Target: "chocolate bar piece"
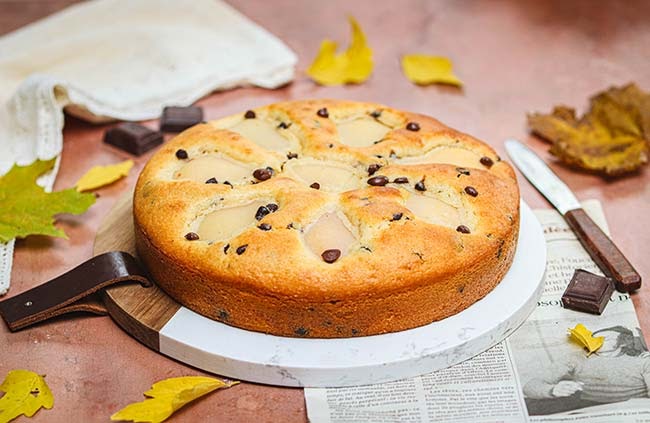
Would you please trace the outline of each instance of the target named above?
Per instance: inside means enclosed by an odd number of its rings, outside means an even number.
[[[562,302],[565,308],[596,314],[601,314],[605,308],[614,290],[614,283],[612,279],[607,277],[597,275],[581,269],[577,269],[567,287],[562,297]]]
[[[164,108],[160,123],[160,130],[164,132],[180,132],[203,121],[203,111],[201,107],[182,107],[170,106]]]
[[[142,125],[131,122],[126,122],[112,128],[105,132],[104,138],[104,142],[138,156],[146,152],[163,143],[163,133],[152,130]]]

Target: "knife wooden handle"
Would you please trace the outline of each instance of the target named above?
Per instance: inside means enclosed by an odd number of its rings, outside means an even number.
[[[616,289],[622,292],[630,292],[640,288],[641,284],[641,277],[635,269],[611,240],[593,221],[582,208],[567,211],[564,216],[569,225],[575,233],[583,246],[605,275],[611,277],[615,282]]]

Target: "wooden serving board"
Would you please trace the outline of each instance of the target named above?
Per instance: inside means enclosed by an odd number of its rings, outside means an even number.
[[[239,329],[208,319],[180,305],[155,285],[145,287],[137,283],[116,285],[106,289],[103,294],[105,306],[114,320],[128,333],[150,348],[188,364],[217,374],[247,381],[286,386],[334,387],[370,384],[407,378],[448,367],[479,354],[502,340],[523,323],[534,308],[542,290],[546,258],[546,246],[541,227],[528,206],[521,202],[521,224],[517,252],[510,270],[498,286],[484,298],[462,312],[438,322],[406,331],[374,336],[338,339],[286,338]],[[94,246],[94,255],[110,251],[126,251],[136,256],[132,212],[132,194],[128,193],[117,201],[98,231]]]
[[[154,284],[150,287],[144,287],[139,284],[121,284],[105,289],[103,297],[105,306],[114,320],[128,333],[150,348],[160,352],[159,333],[162,328],[182,306],[172,299]],[[103,221],[97,233],[93,248],[94,256],[111,251],[125,251],[137,257],[135,243],[132,213],[132,201],[133,193],[129,192],[119,198],[115,205]]]

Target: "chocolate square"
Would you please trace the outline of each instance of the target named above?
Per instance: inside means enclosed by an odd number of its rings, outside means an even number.
[[[605,308],[614,290],[614,283],[612,279],[607,277],[597,275],[581,269],[577,269],[567,287],[562,297],[562,302],[565,308],[596,314],[601,314]]]
[[[127,122],[121,124],[106,131],[104,137],[104,142],[109,144],[135,155],[140,155],[163,143],[163,133],[152,130],[145,126],[131,122]]]
[[[183,107],[170,106],[164,108],[160,123],[160,130],[164,132],[180,132],[203,121],[203,111],[201,107],[193,107],[195,106]]]

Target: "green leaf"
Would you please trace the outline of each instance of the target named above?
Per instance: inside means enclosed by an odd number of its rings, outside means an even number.
[[[56,192],[46,193],[43,188],[36,184],[37,178],[54,167],[54,159],[47,161],[38,160],[28,166],[20,166],[14,165],[10,171],[0,178],[0,242],[6,242],[14,238],[22,238],[34,234],[48,235],[66,238],[65,232],[53,226],[55,214],[64,213],[80,214],[84,212],[95,202],[94,194],[79,193],[74,188]]]

